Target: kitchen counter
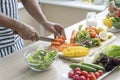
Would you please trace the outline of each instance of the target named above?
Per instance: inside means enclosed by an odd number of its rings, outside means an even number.
[[[63,77],[63,74],[68,72],[70,70],[69,65],[71,62],[64,60],[58,58],[52,66],[52,67],[49,71],[41,72],[36,72],[30,69],[24,60],[24,56],[23,58],[25,51],[26,51],[30,49],[32,50],[33,48],[33,50],[37,48],[37,47],[41,45],[45,47],[46,47],[51,44],[48,42],[40,41],[38,41],[30,45],[25,47],[19,51],[15,52],[12,54],[8,56],[1,59],[0,60],[0,80],[68,80]],[[119,77],[120,71],[120,70],[117,70],[115,71],[111,74],[102,80],[109,80],[113,79],[116,80],[120,80],[120,75]],[[78,25],[86,23],[84,19],[83,21],[81,21],[65,29],[67,37],[68,38],[70,38],[70,36],[69,32],[76,28],[78,28]],[[102,23],[102,19],[104,18],[106,13],[108,12],[106,11],[102,12],[97,15],[97,18],[99,25],[103,25]],[[120,37],[119,37],[112,43],[111,44],[115,43],[118,43],[120,41]],[[119,36],[120,33],[115,33],[116,36]],[[48,37],[53,37],[53,35],[52,35]]]
[[[107,5],[96,5],[92,3],[84,2],[83,2],[80,0],[40,0],[38,1],[42,4],[49,4],[54,5],[67,7],[78,8],[91,10],[96,11],[101,11],[105,10],[106,6]]]

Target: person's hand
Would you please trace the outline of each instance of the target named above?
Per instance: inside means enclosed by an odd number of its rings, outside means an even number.
[[[39,40],[39,33],[32,27],[26,24],[21,23],[20,26],[21,27],[17,27],[19,28],[15,30],[15,34],[16,33],[24,39],[26,40],[30,40],[35,41]]]
[[[45,29],[52,33],[53,33],[55,38],[61,36],[59,35],[64,35],[66,37],[65,33],[64,28],[62,25],[55,23],[47,21],[47,23],[46,21],[43,25]]]

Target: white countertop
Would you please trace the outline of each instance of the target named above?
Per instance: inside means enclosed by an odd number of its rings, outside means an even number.
[[[41,4],[48,4],[60,6],[70,7],[75,8],[79,8],[91,10],[98,11],[103,11],[106,7],[106,5],[96,5],[92,3],[84,2],[79,1],[81,0],[67,0],[69,1],[65,0],[39,0]]]

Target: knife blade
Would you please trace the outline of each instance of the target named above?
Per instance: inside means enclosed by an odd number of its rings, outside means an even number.
[[[39,40],[50,42],[52,42],[54,39],[41,36],[40,35]]]

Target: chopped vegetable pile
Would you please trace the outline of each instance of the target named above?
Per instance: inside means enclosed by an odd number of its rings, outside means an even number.
[[[82,25],[79,26],[79,30],[75,38],[74,37],[75,41],[73,42],[78,43],[82,46],[88,47],[89,48],[99,46],[101,45],[101,41],[100,40],[97,36],[97,33],[95,28],[93,27],[88,27],[83,31],[81,30],[82,26]]]

